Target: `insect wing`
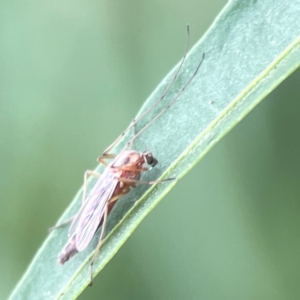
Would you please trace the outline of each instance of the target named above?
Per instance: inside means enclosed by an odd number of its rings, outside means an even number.
[[[104,212],[105,207],[108,201],[111,197],[118,183],[117,179],[113,179],[108,186],[102,188],[99,195],[95,194],[95,199],[93,202],[94,205],[91,207],[87,206],[83,211],[79,223],[83,225],[76,229],[76,247],[78,251],[84,250],[90,242],[96,232],[102,218],[103,218]]]
[[[70,237],[74,235],[78,230],[78,228],[83,226],[85,224],[79,224],[83,222],[84,218],[81,217],[86,214],[87,214],[86,210],[91,210],[97,206],[102,198],[102,196],[105,191],[109,186],[110,178],[112,182],[113,180],[112,175],[107,172],[105,172],[97,181],[85,200],[82,204],[81,208],[80,209],[73,220],[69,228],[68,236]],[[106,180],[103,179],[106,178]],[[86,208],[88,207],[89,209]]]
[[[70,227],[69,231],[69,235],[71,236],[75,235],[76,243],[76,248],[79,252],[85,249],[93,237],[97,229],[104,214],[105,205],[112,196],[119,181],[115,179],[113,174],[106,174],[107,176],[102,175],[98,181],[90,193],[87,200],[83,204],[79,212],[73,221]]]

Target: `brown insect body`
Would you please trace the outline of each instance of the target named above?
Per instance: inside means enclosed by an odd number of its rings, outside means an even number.
[[[83,251],[87,246],[98,228],[102,225],[104,216],[103,211],[96,210],[95,207],[99,206],[102,202],[102,207],[107,205],[107,213],[108,215],[119,198],[129,192],[130,188],[134,188],[140,179],[142,171],[146,171],[148,169],[143,167],[145,163],[153,167],[157,164],[157,161],[150,152],[143,152],[143,153],[133,150],[128,150],[120,153],[107,167],[104,172],[95,185],[87,198],[84,202],[80,210],[73,220],[69,230],[69,241],[62,250],[59,255],[59,263],[63,264],[77,253]],[[78,247],[78,243],[86,237],[81,235],[83,228],[94,228],[94,232],[88,231],[91,238],[84,242],[82,246]],[[102,216],[98,218],[93,218],[94,213],[102,213]],[[110,193],[101,193],[101,191],[109,191],[113,186],[113,191]],[[103,197],[99,197],[99,191],[101,196]]]

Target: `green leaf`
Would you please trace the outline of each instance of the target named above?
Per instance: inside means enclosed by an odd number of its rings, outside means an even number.
[[[300,4],[296,1],[277,1],[260,0],[256,1],[230,1],[205,35],[191,50],[177,80],[161,104],[137,126],[137,131],[158,113],[175,95],[190,77],[205,51],[206,58],[199,72],[192,82],[172,107],[137,139],[134,149],[145,150],[145,144],[159,161],[158,165],[143,176],[145,180],[173,177],[180,179],[185,174],[234,126],[257,104],[300,65],[300,60]],[[67,227],[51,233],[40,249],[23,277],[11,295],[9,299],[75,299],[89,283],[89,263],[97,242],[98,233],[88,248],[75,256],[62,267],[57,264],[57,256],[67,240]],[[150,187],[141,185],[117,203],[109,217],[107,228],[108,233],[94,267],[95,274],[101,271],[123,244],[142,220],[175,185],[176,181]],[[172,78],[173,70],[163,81],[148,99],[140,112],[145,111],[162,93]],[[78,210],[82,196],[81,190],[61,219],[66,219]],[[122,145],[118,145],[114,152],[120,150]],[[124,140],[131,138],[128,133]],[[91,181],[90,186],[95,182]]]

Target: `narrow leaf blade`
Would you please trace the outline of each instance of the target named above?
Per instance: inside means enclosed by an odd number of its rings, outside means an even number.
[[[159,160],[159,165],[144,176],[145,180],[173,177],[180,179],[186,173],[234,126],[257,104],[300,65],[300,26],[299,22],[300,6],[297,2],[261,1],[230,1],[205,35],[192,49],[178,78],[168,95],[157,109],[139,124],[137,129],[141,128],[169,102],[192,74],[205,51],[206,58],[200,72],[173,107],[140,136],[134,147],[142,151],[145,143]],[[97,235],[87,250],[77,255],[63,267],[56,264],[57,256],[67,239],[67,227],[50,234],[9,299],[74,299],[82,292],[89,282],[89,263],[97,242]],[[145,217],[177,182],[177,181],[158,185],[152,187],[140,186],[118,202],[108,221],[108,234],[94,267],[95,273],[99,273]],[[140,114],[158,98],[172,77],[173,70],[163,81],[149,98],[141,110]],[[66,219],[77,211],[80,204],[82,195],[80,191],[62,218]],[[121,149],[121,144],[116,150]]]

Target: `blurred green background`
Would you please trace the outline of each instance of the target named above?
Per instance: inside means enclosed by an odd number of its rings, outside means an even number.
[[[33,0],[28,2],[2,1],[0,13],[0,144],[0,186],[1,190],[0,211],[0,262],[1,268],[0,299],[5,299],[18,281],[41,244],[47,235],[47,228],[54,224],[82,184],[84,171],[95,167],[97,157],[129,123],[147,97],[166,74],[181,58],[186,37],[185,27],[188,22],[191,27],[191,44],[195,43],[210,25],[226,1],[174,1],[58,1],[42,2]],[[300,164],[299,160],[300,144],[299,126],[300,104],[300,72],[296,71],[220,142],[171,192],[140,226],[100,275],[96,277],[94,287],[86,290],[78,299],[299,299],[300,259]]]

